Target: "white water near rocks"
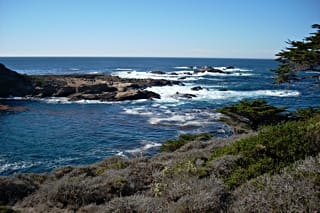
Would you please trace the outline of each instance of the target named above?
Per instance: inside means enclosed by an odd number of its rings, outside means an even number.
[[[5,175],[22,172],[39,172],[50,171],[55,168],[64,165],[76,165],[96,162],[108,156],[118,155],[126,157],[144,155],[150,156],[156,153],[163,142],[177,136],[182,133],[194,133],[207,132],[221,137],[229,135],[230,131],[226,125],[219,121],[221,114],[215,112],[217,108],[245,99],[265,98],[269,103],[279,106],[289,106],[289,111],[301,107],[317,106],[320,102],[320,97],[315,86],[308,84],[277,85],[273,84],[273,74],[269,71],[277,65],[271,60],[217,59],[125,58],[33,58],[29,59],[11,58],[0,61],[12,69],[27,74],[49,74],[106,73],[126,78],[148,78],[180,81],[184,85],[178,85],[159,87],[150,87],[146,89],[161,94],[161,99],[118,102],[104,102],[93,100],[70,101],[66,98],[31,99],[13,98],[9,100],[1,100],[7,103],[28,108],[27,111],[15,113],[0,113],[0,175]],[[211,66],[226,73],[202,72],[195,72],[195,69],[205,65]]]

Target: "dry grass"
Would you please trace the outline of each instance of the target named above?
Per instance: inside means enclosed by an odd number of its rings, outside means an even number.
[[[233,194],[234,198],[234,201],[230,208],[231,212],[255,212],[257,209],[261,212],[318,212],[320,209],[320,155],[313,157],[309,157],[305,160],[295,164],[293,168],[287,168],[282,171],[281,174],[271,176],[267,174],[252,180],[236,189]]]

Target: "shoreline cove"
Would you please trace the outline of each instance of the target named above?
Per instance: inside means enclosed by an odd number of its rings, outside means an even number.
[[[81,87],[85,97],[77,96],[72,99],[67,97],[29,97],[25,98],[11,97],[0,100],[1,105],[16,107],[23,110],[17,111],[13,110],[0,112],[0,120],[3,124],[0,129],[3,150],[0,154],[1,175],[7,175],[24,172],[46,172],[64,165],[80,165],[89,164],[100,161],[106,157],[118,155],[129,156],[132,150],[139,150],[151,146],[143,152],[148,157],[155,155],[159,149],[158,145],[152,146],[152,144],[162,144],[167,140],[186,133],[197,134],[203,132],[208,132],[219,137],[228,137],[231,133],[226,124],[220,121],[220,115],[216,109],[243,99],[265,98],[271,103],[277,106],[290,105],[289,112],[301,107],[316,106],[320,97],[313,87],[306,88],[300,85],[280,86],[272,84],[272,74],[270,70],[276,64],[271,60],[207,59],[159,59],[149,58],[143,59],[111,58],[78,58],[74,59],[66,58],[30,58],[26,59],[8,58],[4,60],[0,60],[14,70],[18,70],[23,76],[36,75],[34,83],[38,84],[37,95],[44,92],[40,86],[58,84],[51,76],[60,76],[63,82],[72,81],[71,76],[79,76],[78,82],[99,86],[89,88]],[[96,100],[89,90],[99,95],[99,90],[111,90],[114,85],[108,84],[108,88],[98,84],[102,78],[114,79],[118,82],[124,77],[127,82],[121,82],[123,90],[144,90],[158,94],[160,98],[119,101],[110,101]],[[49,94],[58,93],[58,87],[48,87]],[[81,76],[93,79],[97,78],[95,82],[81,80]],[[156,82],[169,85],[157,86],[147,84]],[[170,85],[170,83],[178,81],[181,83]],[[136,81],[135,77],[142,78]],[[118,89],[120,84],[115,84]],[[67,91],[68,87],[62,86]],[[143,82],[142,88],[139,82]],[[25,162],[30,166],[26,167]]]

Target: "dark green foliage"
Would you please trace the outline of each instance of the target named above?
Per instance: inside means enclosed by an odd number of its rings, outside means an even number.
[[[318,114],[320,114],[320,107],[316,108],[313,108],[309,107],[311,108],[302,109],[298,109],[298,110],[290,114],[291,119],[296,120],[304,120],[309,119]]]
[[[43,87],[44,85],[44,81],[42,80],[36,80],[35,85],[38,87]]]
[[[276,81],[277,83],[292,82],[290,81],[300,80],[307,77],[316,78],[320,77],[320,24],[313,24],[312,28],[316,29],[316,32],[307,37],[302,41],[289,41],[287,42],[290,46],[280,52],[275,56],[279,57],[276,60],[280,63],[278,67],[274,72],[277,74]],[[313,76],[306,76],[300,77],[296,74],[301,71],[306,71],[309,70],[319,72]]]
[[[217,110],[219,112],[229,116],[234,121],[238,123],[243,123],[253,130],[257,130],[259,126],[275,123],[285,118],[286,115],[280,114],[285,111],[285,107],[275,107],[271,105],[267,104],[265,100],[260,99],[251,101],[243,100],[239,103],[224,107]]]
[[[211,135],[207,133],[202,133],[200,134],[195,134],[197,135],[189,134],[184,134],[180,135],[178,139],[174,139],[166,141],[160,148],[160,151],[163,152],[172,152],[178,149],[184,145],[192,141],[198,140],[201,141],[206,141],[212,138],[212,135]]]
[[[218,149],[212,155],[211,160],[226,155],[236,155],[240,157],[237,161],[237,166],[232,173],[224,177],[225,182],[228,186],[233,187],[240,185],[248,180],[268,172],[278,172],[285,167],[300,159],[317,154],[320,150],[320,113],[311,118],[304,121],[289,121],[273,126],[268,126],[261,130],[257,136],[250,137],[237,141],[230,146],[226,146]]]

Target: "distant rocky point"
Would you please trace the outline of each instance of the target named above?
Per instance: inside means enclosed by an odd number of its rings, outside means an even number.
[[[66,97],[74,101],[83,99],[88,100],[113,101],[119,101],[145,99],[159,99],[161,95],[144,89],[153,86],[164,86],[178,84],[180,82],[158,79],[127,79],[105,74],[57,75],[22,75],[5,67],[3,64],[0,64],[0,98],[16,97],[35,98],[58,97]]]

